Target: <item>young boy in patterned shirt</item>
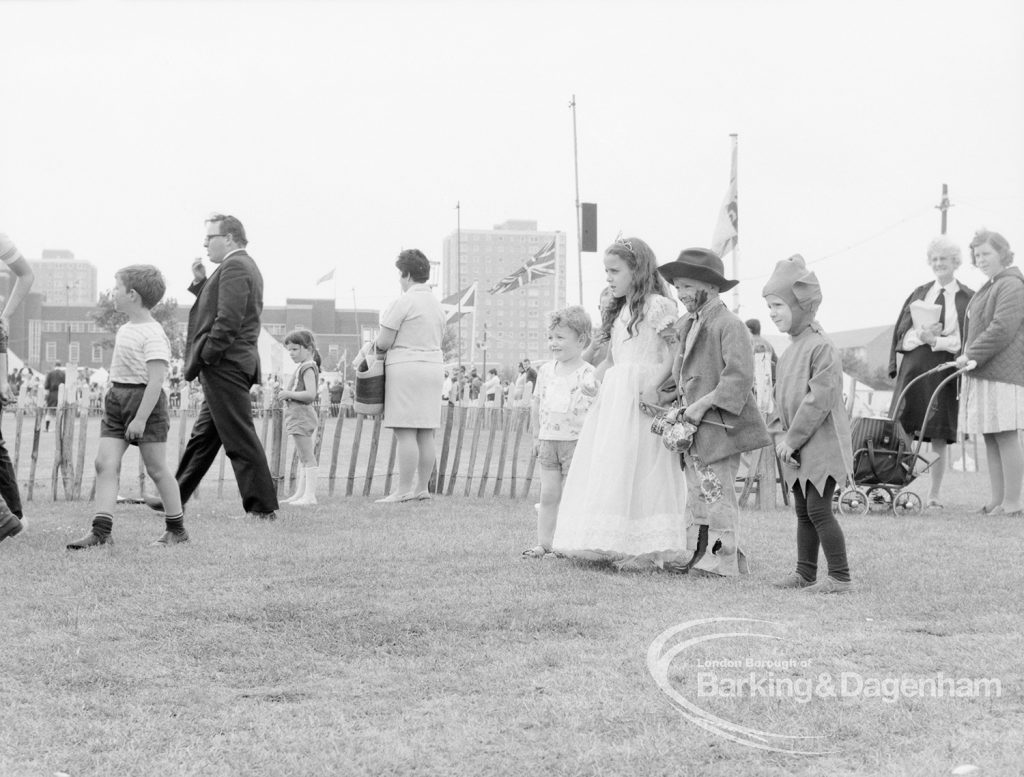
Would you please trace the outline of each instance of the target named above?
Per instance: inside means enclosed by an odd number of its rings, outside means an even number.
[[[551,313],[548,330],[548,345],[554,359],[543,364],[537,374],[537,384],[531,402],[531,425],[535,432],[535,449],[541,468],[541,491],[537,523],[538,545],[523,552],[523,557],[540,558],[551,552],[562,489],[586,415],[597,394],[595,367],[584,360],[581,355],[590,341],[592,326],[590,317],[582,306],[573,306]]]
[[[157,487],[165,509],[166,531],[153,545],[167,547],[188,541],[178,484],[166,463],[166,444],[169,422],[167,399],[162,387],[171,357],[170,343],[161,325],[154,318],[150,310],[163,298],[166,288],[161,272],[151,265],[131,265],[115,273],[114,305],[116,310],[127,315],[129,320],[117,330],[110,372],[111,385],[105,400],[100,442],[96,460],[96,510],[90,533],[66,546],[70,551],[110,544],[113,510],[116,503],[121,460],[129,445],[138,445],[147,470]]]

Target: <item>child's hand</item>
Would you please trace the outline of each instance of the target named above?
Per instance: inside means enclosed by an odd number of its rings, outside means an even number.
[[[683,414],[684,420],[688,421],[696,426],[699,426],[703,417],[711,407],[710,403],[706,402],[705,400],[701,399],[688,406]]]
[[[142,437],[146,426],[146,422],[135,417],[129,424],[125,433],[125,438],[128,442],[139,441]]]
[[[590,397],[596,396],[598,392],[598,384],[593,374],[589,374],[580,382],[580,389],[583,395]]]
[[[776,444],[776,452],[779,458],[784,464],[793,468],[800,468],[800,463],[794,459],[795,450],[787,443],[783,440]]]
[[[657,387],[647,387],[640,393],[640,402],[648,405],[657,406],[659,402],[659,393]]]

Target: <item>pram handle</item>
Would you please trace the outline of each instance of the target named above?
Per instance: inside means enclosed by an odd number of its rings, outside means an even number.
[[[976,368],[977,362],[973,360],[967,362],[963,368],[957,369],[956,360],[945,362],[930,369],[908,382],[904,387],[893,407],[892,414],[893,420],[898,417],[906,394],[913,385],[920,380],[931,375],[950,369],[954,369],[955,373],[942,382],[942,386],[949,379]]]
[[[923,418],[920,432],[917,437],[913,451],[915,456],[919,456],[921,447],[924,439],[924,430],[926,429],[932,409],[935,405],[939,394],[944,387],[951,381],[958,378],[959,376],[976,368],[978,363],[974,360],[968,360],[962,368],[957,369],[950,375],[944,378],[936,388],[931,396]],[[953,362],[951,364],[955,367],[957,363]],[[946,365],[940,365],[942,368]]]

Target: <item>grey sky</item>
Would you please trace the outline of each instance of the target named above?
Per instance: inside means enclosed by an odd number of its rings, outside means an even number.
[[[708,245],[729,174],[729,132],[738,132],[742,313],[763,316],[759,289],[775,262],[798,251],[815,264],[826,294],[821,319],[828,329],[889,323],[909,289],[929,278],[923,248],[938,231],[940,184],[951,186],[950,234],[965,244],[980,225],[1002,231],[1020,253],[1024,230],[1024,4],[1011,0],[850,3],[742,0],[675,2],[173,2],[0,2],[2,126],[0,149],[0,225],[28,255],[63,247],[99,265],[101,289],[113,284],[112,272],[128,262],[151,261],[166,272],[171,293],[187,306],[190,261],[202,252],[203,216],[216,209],[241,217],[266,278],[268,304],[282,304],[286,296],[331,296],[336,287],[314,281],[336,265],[338,303],[382,306],[400,292],[392,261],[400,248],[414,246],[439,259],[442,236],[455,229],[455,202],[461,200],[463,227],[483,228],[522,217],[569,234],[569,290],[576,288],[570,96],[578,99],[581,198],[599,205],[599,244],[620,232],[645,238],[664,262],[689,245]],[[599,254],[584,255],[585,303],[593,309],[603,281]],[[983,278],[971,268],[960,277],[977,288]]]

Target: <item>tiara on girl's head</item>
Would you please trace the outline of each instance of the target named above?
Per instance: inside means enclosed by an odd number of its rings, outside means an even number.
[[[622,238],[621,231],[614,241],[616,245],[624,246],[630,253],[635,254],[633,247],[630,241]]]

